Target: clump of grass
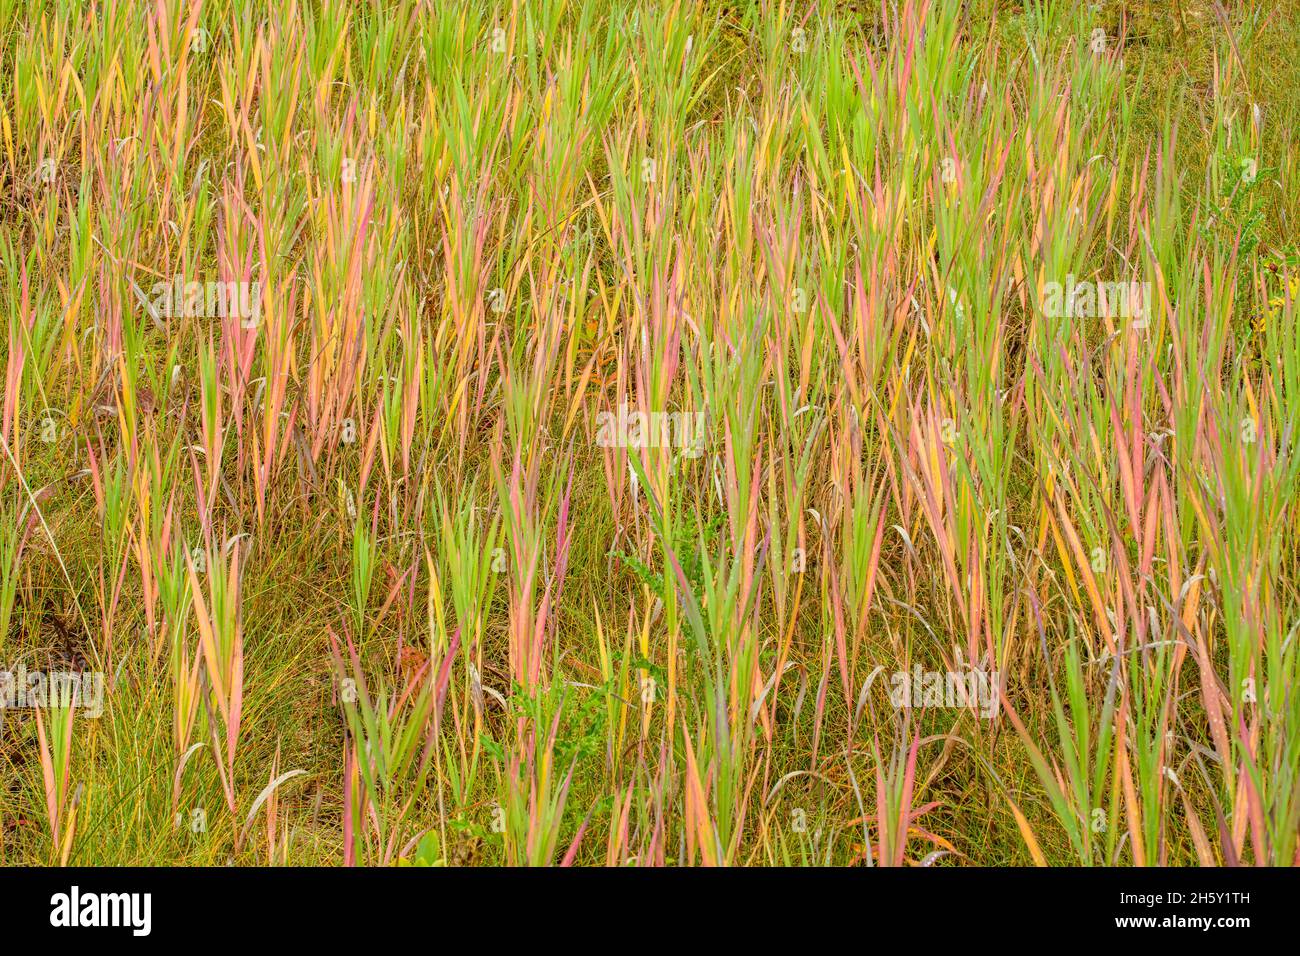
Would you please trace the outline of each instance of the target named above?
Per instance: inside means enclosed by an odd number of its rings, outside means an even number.
[[[1132,5],[771,2],[551,0],[446,4],[215,0],[142,4],[0,3],[0,670],[21,661],[104,676],[104,714],[6,708],[0,732],[0,857],[7,862],[613,865],[1293,865],[1300,857],[1297,565],[1298,285],[1294,33],[1276,29],[1285,5],[1180,3],[1175,25]],[[956,698],[900,695],[913,677],[979,674]],[[1105,289],[1140,288],[1137,314]]]

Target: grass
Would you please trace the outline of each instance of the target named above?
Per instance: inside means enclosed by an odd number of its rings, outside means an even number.
[[[1057,3],[525,0],[500,2],[0,2],[0,659],[0,668],[103,676],[102,714],[57,697],[0,710],[0,863],[100,865],[1293,865],[1300,858],[1300,650],[1297,645],[1300,215],[1300,56],[1289,3]]]

